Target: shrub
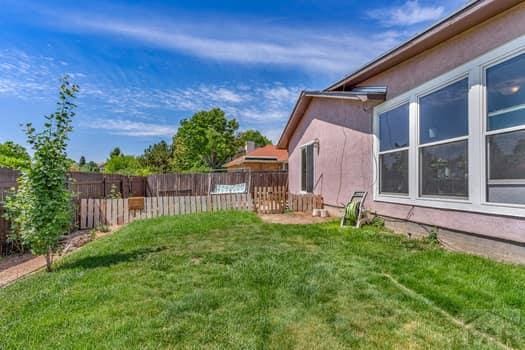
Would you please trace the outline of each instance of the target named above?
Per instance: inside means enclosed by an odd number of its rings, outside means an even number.
[[[18,191],[7,199],[6,206],[9,217],[24,243],[28,245],[34,254],[46,256],[47,271],[51,271],[53,254],[58,250],[60,237],[67,233],[72,221],[72,195],[67,188],[67,173],[70,163],[67,157],[66,150],[71,131],[75,105],[72,101],[78,91],[78,86],[70,84],[67,76],[62,79],[59,94],[59,99],[56,112],[46,117],[43,130],[38,133],[31,123],[26,125],[26,133],[28,141],[34,152],[29,168],[22,173],[18,180]]]

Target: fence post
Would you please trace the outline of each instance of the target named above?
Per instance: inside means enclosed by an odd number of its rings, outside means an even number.
[[[250,168],[248,171],[248,193],[251,193],[252,181],[252,173]]]
[[[209,171],[208,174],[208,194],[209,196],[212,190],[211,188],[212,180],[212,176],[210,175],[212,175]]]

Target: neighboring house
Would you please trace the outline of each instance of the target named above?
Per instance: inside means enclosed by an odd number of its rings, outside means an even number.
[[[460,10],[418,35],[320,92],[302,92],[277,145],[289,151],[289,186],[292,193],[311,192],[322,194],[327,207],[334,212],[343,207],[354,191],[369,191],[365,207],[372,212],[382,216],[390,227],[417,235],[439,228],[440,238],[453,246],[502,258],[509,257],[525,262],[525,2],[512,0],[472,1]]]
[[[256,148],[253,146],[247,146],[247,150],[246,154],[231,161],[224,165],[229,171],[233,171],[241,169],[248,169],[254,171],[278,171],[287,170],[288,158],[288,151],[284,149],[279,149],[272,145]]]

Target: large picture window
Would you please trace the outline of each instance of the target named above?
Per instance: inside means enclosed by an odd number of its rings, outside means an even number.
[[[301,190],[304,192],[312,193],[314,186],[314,144],[310,144],[301,148]]]
[[[468,79],[465,78],[419,99],[419,142],[419,159],[420,169],[419,173],[420,195],[425,196],[468,198]]]
[[[486,70],[487,116],[487,198],[488,202],[519,204],[525,204],[525,53],[491,67]]]
[[[380,165],[379,169],[380,189],[380,193],[403,194],[407,195],[409,191],[408,168],[409,127],[409,104],[407,103],[384,113],[379,116],[379,132],[380,146],[379,161]]]
[[[525,217],[525,35],[522,35],[416,87],[387,100],[374,108],[374,168],[377,180],[373,183],[375,200],[398,204],[501,215]]]

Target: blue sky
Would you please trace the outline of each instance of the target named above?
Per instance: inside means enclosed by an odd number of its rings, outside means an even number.
[[[90,160],[103,161],[113,147],[120,146],[125,153],[139,154],[150,144],[162,139],[170,140],[182,118],[191,116],[196,111],[213,107],[220,107],[239,121],[242,129],[256,128],[276,141],[299,93],[302,89],[321,89],[385,51],[393,47],[464,4],[465,0],[427,1],[406,0],[362,1],[355,0],[231,1],[51,1],[0,0],[0,142],[11,140],[25,144],[20,124],[30,122],[40,125],[44,115],[53,112],[59,76],[68,73],[81,89],[77,102],[78,111],[69,151],[74,160],[84,155]]]

